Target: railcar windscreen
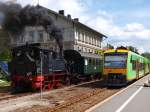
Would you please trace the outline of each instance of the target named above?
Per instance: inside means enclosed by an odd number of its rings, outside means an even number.
[[[116,54],[112,55],[107,55],[105,56],[104,67],[107,68],[126,68],[127,59],[127,55],[117,55],[119,54],[115,55]]]

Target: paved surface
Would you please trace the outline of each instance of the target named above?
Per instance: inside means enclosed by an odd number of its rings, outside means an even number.
[[[150,87],[143,87],[144,82],[146,82],[149,77],[150,79],[150,75],[148,75],[143,78],[139,80],[135,83],[133,84],[121,93],[113,97],[113,98],[99,106],[95,106],[95,109],[91,109],[93,110],[90,112],[150,112]]]

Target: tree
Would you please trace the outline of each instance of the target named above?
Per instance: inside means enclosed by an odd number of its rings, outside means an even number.
[[[131,51],[139,54],[138,49],[135,47],[131,46],[127,46],[127,49]]]
[[[148,52],[144,52],[146,53],[142,53],[142,56],[149,58],[150,58],[150,53]]]
[[[8,60],[10,57],[10,38],[7,32],[6,32],[1,29],[0,30],[0,60]]]

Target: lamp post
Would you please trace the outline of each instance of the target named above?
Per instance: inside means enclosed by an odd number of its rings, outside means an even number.
[[[43,76],[42,72],[43,74],[43,55],[42,51],[40,51],[40,56],[41,60],[40,67],[41,65],[41,79],[42,77]],[[40,99],[42,99],[42,79],[41,80],[41,84],[40,91]]]

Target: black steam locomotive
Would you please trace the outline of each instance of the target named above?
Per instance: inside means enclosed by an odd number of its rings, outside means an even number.
[[[43,49],[40,46],[40,44],[26,44],[28,45],[19,46],[12,49],[12,60],[9,64],[9,71],[11,75],[12,85],[13,88],[22,88],[24,89],[29,88],[34,89],[38,89],[42,87],[46,89],[47,88],[48,89],[60,87],[64,85],[69,85],[72,83],[77,83],[84,80],[91,80],[91,78],[100,78],[101,76],[102,61],[100,59],[100,55],[96,54],[91,55],[93,54],[88,55],[86,54],[80,53],[74,50],[65,50],[63,54],[63,58],[59,58],[57,57],[57,53],[51,50]],[[92,62],[93,59],[93,64]]]

